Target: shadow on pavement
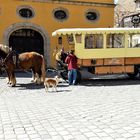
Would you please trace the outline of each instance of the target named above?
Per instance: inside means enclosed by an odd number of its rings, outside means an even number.
[[[90,79],[81,81],[79,85],[86,86],[117,86],[132,85],[140,85],[140,78],[131,79],[127,77],[123,77],[125,78],[121,78],[107,79]]]
[[[43,84],[39,85],[38,85],[34,83],[24,83],[20,84],[22,83],[17,83],[16,87],[20,88],[19,89],[19,90],[32,89],[40,89],[44,88],[44,85]],[[60,84],[62,85],[58,85],[58,87],[68,87],[68,85]],[[64,91],[63,89],[61,92]]]
[[[43,84],[39,85],[38,85],[34,83],[23,83],[25,84],[21,83],[23,84],[17,83],[16,87],[20,89],[19,90],[33,89],[40,89],[44,88],[44,85]]]

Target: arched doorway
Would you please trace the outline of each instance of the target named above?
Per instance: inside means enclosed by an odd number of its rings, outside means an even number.
[[[9,46],[13,48],[12,49],[17,51],[18,53],[29,52],[34,51],[39,53],[43,55],[44,55],[44,43],[43,38],[40,33],[34,30],[30,29],[19,29],[15,31],[10,34],[9,41]]]

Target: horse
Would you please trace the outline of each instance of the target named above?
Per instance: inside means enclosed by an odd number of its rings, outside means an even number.
[[[16,84],[15,69],[17,68],[21,70],[27,70],[31,69],[33,73],[33,79],[32,81],[38,84],[40,84],[45,81],[45,75],[46,77],[45,70],[45,61],[43,55],[40,54],[36,52],[28,52],[22,53],[17,55],[16,51],[11,50],[9,47],[2,44],[0,44],[0,56],[3,60],[3,64],[5,67],[7,73],[8,79],[8,84],[11,84],[12,87],[16,86]]]

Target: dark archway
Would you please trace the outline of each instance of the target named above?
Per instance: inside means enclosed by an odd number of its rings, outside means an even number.
[[[17,30],[12,33],[11,34],[9,38],[9,46],[13,48],[12,49],[17,51],[18,53],[29,52],[34,51],[39,53],[43,55],[44,55],[44,45],[43,36],[42,38],[41,34],[34,30],[30,29],[20,29],[18,30]]]

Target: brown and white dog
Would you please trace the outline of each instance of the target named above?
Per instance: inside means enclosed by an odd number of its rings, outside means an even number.
[[[57,86],[59,82],[60,78],[59,76],[55,76],[54,78],[46,78],[44,82],[44,84],[46,92],[48,92],[48,90],[51,86],[53,90],[54,88],[57,93]]]

